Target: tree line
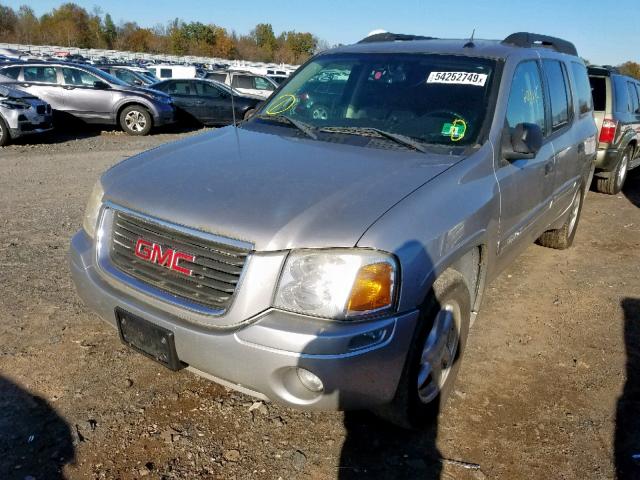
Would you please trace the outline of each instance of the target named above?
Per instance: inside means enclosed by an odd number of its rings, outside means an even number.
[[[145,28],[132,21],[123,21],[116,25],[109,13],[105,13],[99,8],[89,11],[74,3],[66,3],[38,17],[30,6],[24,5],[15,10],[0,3],[0,42],[43,45],[55,45],[80,48],[95,48],[160,54],[189,55],[296,64],[303,62],[320,48],[326,48],[323,42],[309,32],[285,31],[276,36],[271,25],[267,23],[258,24],[249,34],[241,35],[212,23],[188,22],[176,19],[164,25],[160,24],[152,28]]]

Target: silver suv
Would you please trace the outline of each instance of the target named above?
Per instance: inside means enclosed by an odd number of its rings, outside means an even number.
[[[0,65],[0,74],[13,79],[18,87],[48,102],[56,112],[70,114],[88,123],[119,125],[129,135],[147,135],[153,128],[174,122],[174,109],[171,98],[165,94],[148,89],[134,87],[96,68],[86,65],[44,62],[40,63],[29,62],[24,64]]]
[[[611,194],[617,194],[623,187],[628,171],[640,165],[640,81],[621,74],[615,68],[590,66],[588,69],[594,102],[595,119],[600,132],[596,165],[596,179],[595,186],[599,192]]]
[[[51,106],[39,99],[19,90],[0,84],[0,147],[7,145],[10,141],[26,135],[46,132],[52,129],[52,113]]]
[[[488,283],[533,242],[556,248],[568,248],[574,240],[585,193],[592,178],[597,132],[586,68],[572,44],[556,38],[520,33],[499,41],[440,40],[393,34],[376,35],[358,44],[320,53],[297,71],[249,121],[163,146],[126,160],[106,172],[96,184],[88,202],[83,229],[72,238],[70,262],[75,285],[87,305],[115,327],[126,344],[173,369],[187,367],[211,379],[254,396],[302,408],[325,409],[371,408],[402,426],[418,426],[427,421],[450,392],[463,355],[468,334]],[[297,107],[310,81],[323,72],[340,72],[341,94],[326,118],[299,117]]]

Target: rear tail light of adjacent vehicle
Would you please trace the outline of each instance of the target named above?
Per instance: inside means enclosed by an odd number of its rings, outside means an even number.
[[[613,143],[615,137],[617,126],[617,121],[609,119],[604,119],[602,125],[599,138],[599,142],[604,143]]]

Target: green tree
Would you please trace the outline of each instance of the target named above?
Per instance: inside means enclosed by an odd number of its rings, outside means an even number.
[[[272,61],[273,59],[274,53],[278,47],[278,44],[271,24],[261,23],[257,25],[252,33],[255,38],[256,43],[259,49],[261,49],[266,61]]]
[[[0,4],[0,39],[4,39],[6,41],[12,41],[15,33],[15,26],[17,22],[17,18],[16,14],[12,8],[4,6]]]
[[[627,61],[619,66],[618,68],[621,73],[625,74],[640,80],[640,64],[632,61]]]
[[[112,19],[111,15],[108,12],[105,16],[103,34],[105,42],[110,50],[113,48],[116,42],[117,38],[117,29],[115,24]]]

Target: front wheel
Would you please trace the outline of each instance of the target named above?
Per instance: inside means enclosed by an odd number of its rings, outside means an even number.
[[[9,129],[6,123],[2,117],[0,117],[0,147],[2,147],[8,144],[11,138]]]
[[[628,146],[623,152],[621,157],[617,164],[615,169],[609,173],[609,178],[596,178],[596,188],[598,192],[609,194],[618,194],[622,189],[627,176],[629,161],[632,154],[632,148]]]
[[[120,115],[120,123],[121,127],[126,134],[137,136],[143,136],[148,134],[152,127],[152,119],[150,113],[144,107],[137,105],[133,105],[125,108]]]
[[[576,192],[570,208],[569,216],[563,225],[558,229],[549,230],[545,232],[537,239],[537,243],[545,247],[557,249],[568,249],[573,243],[581,213],[585,191],[581,188]]]
[[[471,311],[471,296],[464,277],[458,272],[450,269],[446,271],[437,279],[422,310],[395,397],[391,404],[378,408],[375,413],[394,424],[404,428],[415,429],[422,429],[434,421],[452,389],[459,369],[469,330]]]

